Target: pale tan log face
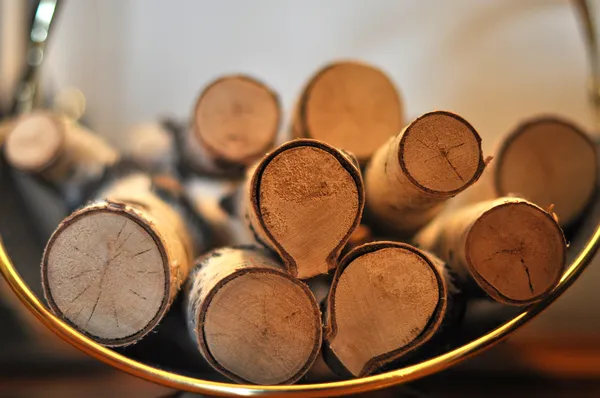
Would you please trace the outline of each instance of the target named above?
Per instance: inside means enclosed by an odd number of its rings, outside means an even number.
[[[206,145],[213,156],[235,163],[239,163],[248,165],[263,156],[275,140],[278,128],[280,115],[278,100],[269,89],[258,82],[248,78],[239,76],[233,76],[217,80],[204,91],[196,106],[195,115],[195,133],[200,142]]]
[[[434,193],[449,193],[463,189],[471,183],[473,179],[481,170],[482,157],[480,140],[478,135],[475,131],[466,121],[454,114],[443,112],[433,112],[420,117],[407,128],[399,145],[399,160],[408,177],[419,187]]]
[[[46,267],[45,281],[51,300],[61,314],[79,329],[102,341],[114,341],[125,339],[145,329],[155,318],[166,298],[165,267],[163,257],[153,237],[133,219],[117,212],[91,211],[76,218],[58,230],[45,255]]]
[[[273,240],[277,242],[295,263],[299,277],[304,278],[327,272],[332,266],[330,257],[343,240],[347,239],[361,211],[359,204],[360,198],[356,182],[353,177],[331,153],[313,146],[300,146],[284,150],[270,161],[263,171],[260,181],[259,208],[265,227],[271,235]]]
[[[24,116],[15,124],[8,136],[5,144],[5,148],[7,159],[13,167],[26,171],[37,172],[41,171],[58,157],[64,143],[65,135],[64,130],[59,121],[54,118],[49,114],[43,113],[35,113],[30,115]]]
[[[330,346],[336,355],[348,370],[355,376],[361,375],[364,367],[375,357],[401,349],[414,342],[425,329],[440,301],[440,293],[435,271],[423,258],[412,251],[398,247],[382,249],[364,254],[352,261],[344,270],[339,280],[335,293],[333,310],[337,327],[337,332]]]
[[[377,151],[367,166],[365,173],[365,183],[367,203],[370,212],[376,220],[379,227],[409,236],[415,233],[433,219],[443,208],[445,201],[463,191],[479,179],[485,167],[481,147],[481,138],[471,125],[460,116],[447,111],[432,111],[421,116],[413,121],[401,132]]]
[[[532,205],[522,202],[513,203],[509,202],[495,207],[483,214],[473,225],[468,233],[466,243],[466,259],[472,274],[488,293],[502,301],[525,302],[534,300],[545,294],[556,284],[565,264],[565,244],[563,236],[558,226],[548,213]]]
[[[514,194],[529,200],[543,207],[547,207],[552,204],[561,224],[566,225],[580,214],[594,193],[597,179],[598,160],[592,141],[573,126],[561,120],[548,118],[528,123],[516,130],[506,141],[498,156],[494,161],[496,166],[495,185],[499,196]]]
[[[314,357],[315,347],[320,345],[320,319],[315,316],[315,302],[307,292],[288,278],[275,273],[259,272],[250,272],[236,277],[222,286],[213,297],[208,306],[204,320],[204,337],[210,354],[218,364],[241,379],[258,384],[278,384],[288,382],[290,378],[300,373]]]
[[[353,153],[359,161],[364,162],[388,139],[399,132],[403,126],[403,109],[397,90],[387,76],[376,68],[358,63],[346,62],[333,65],[320,72],[309,85],[303,99],[306,137],[322,140],[329,144]]]

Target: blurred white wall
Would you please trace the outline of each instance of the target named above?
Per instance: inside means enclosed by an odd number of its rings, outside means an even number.
[[[279,91],[288,114],[304,82],[321,65],[339,58],[356,58],[379,65],[391,75],[401,89],[410,118],[433,109],[450,109],[462,114],[482,133],[487,151],[492,151],[494,138],[510,129],[523,118],[540,113],[559,113],[591,129],[592,117],[586,90],[588,72],[584,43],[571,2],[555,0],[437,0],[327,0],[263,0],[259,1],[225,0],[218,1],[164,0],[64,1],[46,67],[45,82],[55,89],[74,85],[83,90],[88,100],[87,119],[94,128],[116,142],[130,124],[165,115],[187,116],[198,92],[208,82],[223,73],[246,72],[261,78]],[[600,309],[588,305],[596,301],[596,285],[600,279],[600,264],[597,260],[566,296],[529,329],[546,328],[554,331],[592,328],[600,331]]]
[[[254,1],[133,0],[117,1],[66,0],[52,41],[46,71],[46,81],[56,88],[76,85],[87,95],[89,120],[95,128],[115,139],[131,124],[166,114],[187,116],[198,92],[208,82],[223,73],[246,72],[262,78],[281,94],[287,111],[292,107],[302,85],[313,72],[327,62],[340,58],[357,58],[379,65],[391,75],[401,89],[411,117],[432,109],[451,109],[462,114],[487,136],[505,132],[521,119],[539,112],[557,112],[589,126],[591,118],[586,95],[587,66],[584,45],[570,2],[553,0],[465,0],[443,1],[356,0]]]

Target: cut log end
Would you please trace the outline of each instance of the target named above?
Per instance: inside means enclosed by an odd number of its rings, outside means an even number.
[[[329,300],[329,313],[331,322],[328,326],[329,333],[326,337],[329,348],[341,364],[355,377],[363,376],[373,372],[383,365],[396,359],[427,341],[439,326],[446,309],[446,288],[442,278],[432,262],[426,258],[424,254],[408,245],[391,242],[379,242],[364,245],[347,255],[342,261],[342,271],[338,280],[334,282]]]
[[[473,277],[486,292],[496,300],[507,304],[524,305],[540,300],[558,283],[566,261],[566,246],[563,234],[555,220],[546,212],[540,208],[526,202],[508,202],[492,208],[479,217],[470,229],[467,236],[465,250],[467,264]]]
[[[158,322],[166,307],[169,296],[167,291],[169,274],[165,251],[159,240],[147,225],[134,214],[124,209],[104,204],[93,205],[73,214],[61,224],[48,243],[42,263],[43,286],[46,297],[52,310],[86,335],[107,346],[120,346],[135,342],[152,329]]]
[[[327,67],[318,73],[309,84],[301,100],[299,122],[302,126],[300,133],[304,137],[322,140],[336,147],[352,152],[362,164],[366,162],[379,147],[400,131],[403,125],[403,117],[402,102],[392,81],[380,70],[371,66],[353,62],[340,62]]]
[[[357,225],[362,213],[363,203],[363,193],[362,182],[357,168],[337,150],[312,140],[298,140],[281,147],[279,151],[265,160],[257,170],[253,179],[253,198],[255,210],[262,225],[260,229],[264,230],[292,273],[302,279],[325,273],[335,266],[335,259]]]
[[[55,161],[59,156],[63,148],[65,136],[65,132],[62,123],[49,113],[34,113],[24,116],[18,120],[9,133],[5,145],[5,152],[7,160],[12,166],[23,171],[36,173],[43,171]]]
[[[477,180],[483,171],[484,167],[481,145],[481,139],[473,127],[465,120],[459,116],[448,112],[440,111],[433,111],[418,118],[407,127],[400,142],[398,154],[399,162],[407,177],[418,187],[429,193],[452,196],[465,189]]]
[[[504,142],[494,162],[496,166],[494,182],[496,193],[500,196],[516,194],[545,208],[553,203],[561,225],[567,225],[578,217],[594,195],[598,174],[598,161],[595,146],[591,139],[577,127],[566,121],[551,117],[527,121],[517,128]]]
[[[258,384],[286,384],[294,382],[304,374],[313,363],[320,349],[321,331],[320,313],[314,298],[306,287],[285,274],[262,269],[237,274],[222,285],[204,306],[205,310],[201,323],[203,330],[203,346],[214,365],[236,380]]]
[[[208,150],[214,158],[228,163],[249,165],[264,155],[272,145],[276,137],[280,119],[280,110],[278,98],[268,87],[253,79],[243,76],[229,76],[216,81],[203,92],[196,105],[194,121],[194,132],[197,138]]]

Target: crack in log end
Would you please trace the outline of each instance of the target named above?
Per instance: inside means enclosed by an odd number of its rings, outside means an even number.
[[[457,169],[456,168],[449,159],[448,155],[448,151],[445,149],[439,149],[441,154],[444,158],[447,163],[451,168],[459,179],[460,179],[460,181],[464,183],[465,182],[461,175],[459,174]]]
[[[416,140],[428,149],[434,151],[436,151],[436,149],[428,145],[426,142],[419,138],[415,137]]]
[[[107,266],[113,261],[117,259],[123,252],[121,251],[119,251],[115,256],[110,259],[109,260],[106,265]]]
[[[294,311],[290,314],[288,315],[283,319],[287,320],[291,319],[299,313],[299,311]]]
[[[134,232],[130,232],[127,236],[115,250],[115,252],[120,253],[120,250],[128,240],[131,236],[133,233]],[[116,240],[115,242],[117,242]]]
[[[72,303],[73,303],[79,299],[94,283],[94,281],[92,281],[78,294],[69,302]]]
[[[91,269],[89,270],[85,270],[80,272],[75,275],[69,277],[66,279],[74,280],[72,279],[76,279],[91,272],[94,272],[98,270],[94,269]]]
[[[125,227],[127,223],[127,219],[126,221],[125,219],[121,228],[118,233],[116,238],[115,241],[116,242],[118,241],[121,235],[121,234]]]
[[[134,258],[138,256],[146,253],[152,250],[152,248],[147,248],[149,249],[144,250],[133,255],[132,258]]]
[[[88,320],[86,322],[85,327],[87,327],[92,318],[94,314],[102,294],[103,285],[110,263],[110,259],[105,265],[103,271],[102,276],[101,276],[98,288],[98,294]]]
[[[448,147],[446,149],[448,152],[453,149],[458,148],[464,145],[465,144],[464,142],[462,143]]]
[[[79,247],[75,246],[71,246],[74,250],[86,256],[91,259],[102,262],[105,261],[99,257],[90,255],[90,254],[80,249]]]
[[[534,294],[534,289],[532,284],[531,277],[529,270],[525,263],[523,258],[520,259],[520,260],[526,273],[528,281],[529,288],[532,294]]]
[[[73,320],[77,319],[77,318],[81,313],[86,306],[85,304],[83,305],[82,305],[78,312],[72,317]]]
[[[116,308],[116,306],[113,299],[113,314],[117,329],[121,328],[119,326],[119,325],[117,313]]]
[[[129,289],[129,291],[138,297],[144,300],[146,300],[148,299],[137,292],[131,289]]]
[[[85,324],[85,327],[87,327],[93,316],[97,307],[101,295],[101,291],[99,291],[99,293],[97,297],[91,312]]]

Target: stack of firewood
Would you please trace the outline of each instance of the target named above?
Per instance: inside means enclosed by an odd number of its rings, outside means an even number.
[[[83,334],[104,345],[114,347],[134,344],[155,329],[180,294],[190,337],[208,363],[219,372],[238,382],[264,384],[294,383],[306,374],[318,358],[323,358],[332,371],[344,377],[361,377],[422,356],[458,332],[466,299],[485,297],[508,306],[526,306],[543,299],[557,284],[565,265],[567,245],[561,228],[576,222],[590,203],[597,185],[597,154],[592,140],[574,124],[552,116],[527,120],[501,141],[494,157],[484,157],[480,135],[470,123],[454,112],[432,111],[406,122],[402,99],[389,77],[373,66],[352,62],[336,62],[313,75],[299,97],[289,132],[278,137],[282,113],[277,95],[267,85],[247,76],[227,76],[214,81],[201,92],[187,125],[171,121],[136,126],[129,135],[123,154],[73,120],[54,113],[36,112],[11,122],[4,149],[7,160],[16,169],[55,189],[74,211],[58,227],[47,244],[41,265],[44,292],[51,310]],[[480,200],[458,209],[447,208],[448,200],[468,189]]]

